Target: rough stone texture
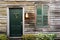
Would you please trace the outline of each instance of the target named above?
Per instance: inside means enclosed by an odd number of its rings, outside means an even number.
[[[35,13],[35,6],[25,6],[25,10],[26,12],[30,12]]]
[[[33,3],[35,2],[15,2],[17,1],[13,2],[2,2],[4,1],[0,2],[0,33],[1,31],[6,32],[7,30],[7,10],[8,12],[7,7],[9,8],[10,7],[15,7],[17,4],[17,6],[21,6],[24,7],[24,12],[30,12],[35,13],[35,7]]]
[[[0,1],[0,4],[8,4],[6,5],[11,4],[11,5],[14,4],[23,4],[21,5],[26,4],[31,4],[31,6],[33,2],[23,2],[11,1],[10,2],[8,1],[4,2],[3,0],[1,3]]]
[[[0,33],[1,31],[6,32],[7,20],[7,16],[6,18],[7,14],[6,11],[6,7],[0,7]]]
[[[22,38],[9,38],[9,40],[22,40]]]
[[[47,1],[47,2],[51,0],[2,0],[5,1]]]

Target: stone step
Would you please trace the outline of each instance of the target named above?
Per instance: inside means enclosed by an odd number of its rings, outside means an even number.
[[[22,40],[22,38],[9,38],[9,40]]]
[[[60,37],[58,37],[53,40],[60,40]]]

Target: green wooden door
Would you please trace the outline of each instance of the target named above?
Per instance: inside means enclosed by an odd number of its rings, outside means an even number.
[[[22,36],[23,32],[22,19],[22,11],[23,13],[22,8],[9,8],[9,31],[10,29],[9,34],[10,32],[10,37],[18,37]]]

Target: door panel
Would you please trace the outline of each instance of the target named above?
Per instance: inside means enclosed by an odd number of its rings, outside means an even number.
[[[9,11],[9,20],[10,18],[9,23],[10,33],[10,37],[17,37],[22,36],[23,32],[22,19],[22,11],[23,13],[22,8],[10,8]]]

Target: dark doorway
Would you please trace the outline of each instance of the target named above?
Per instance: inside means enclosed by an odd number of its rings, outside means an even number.
[[[23,29],[22,20],[23,16],[22,18],[23,10],[23,8],[9,8],[9,33],[10,35],[8,36],[13,37],[21,37],[23,33]]]

